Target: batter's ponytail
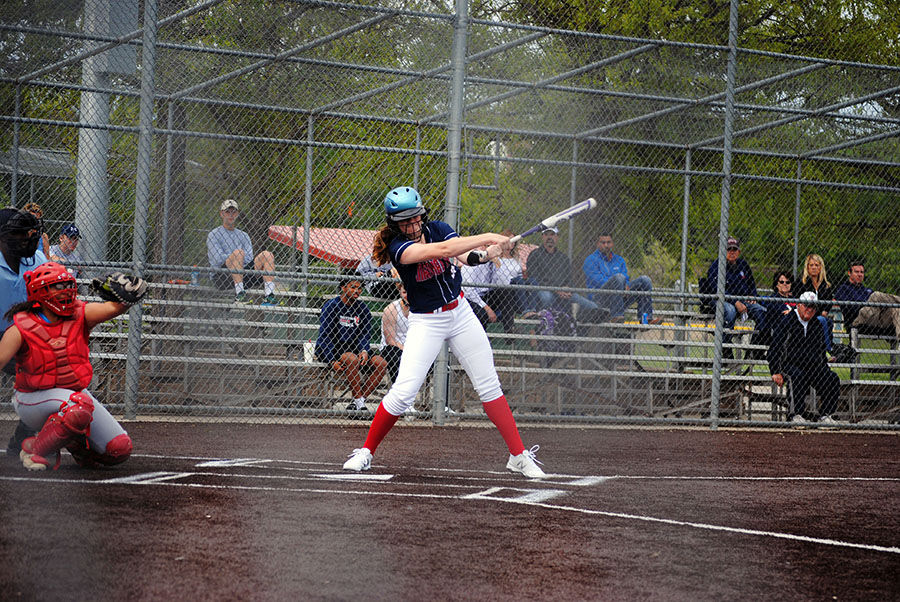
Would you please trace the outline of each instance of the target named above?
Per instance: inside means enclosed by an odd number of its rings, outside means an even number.
[[[374,238],[373,248],[373,252],[372,256],[376,264],[380,266],[390,263],[390,258],[388,248],[390,242],[397,234],[389,225],[385,224],[376,234]]]

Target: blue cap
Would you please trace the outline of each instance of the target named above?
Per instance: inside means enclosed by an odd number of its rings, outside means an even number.
[[[80,238],[80,232],[78,228],[73,224],[69,224],[63,228],[61,234],[66,236],[71,239]]]

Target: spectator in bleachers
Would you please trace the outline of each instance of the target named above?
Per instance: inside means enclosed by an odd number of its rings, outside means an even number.
[[[757,325],[763,320],[766,310],[764,306],[752,300],[741,300],[740,297],[757,297],[757,290],[752,270],[746,260],[741,257],[740,243],[735,237],[728,237],[726,244],[725,294],[740,298],[735,300],[726,300],[724,304],[725,319],[724,324],[725,328],[733,328],[738,315],[751,318]],[[713,260],[707,274],[705,286],[701,286],[701,293],[714,294],[718,275],[718,260]]]
[[[502,250],[501,256],[490,262],[473,266],[461,265],[460,269],[463,282],[469,284],[463,287],[463,291],[480,323],[486,329],[488,324],[498,322],[502,323],[505,333],[515,333],[515,315],[525,310],[522,291],[501,287],[504,285],[525,283],[521,264],[512,254],[515,248]],[[511,230],[505,230],[501,235],[512,237]],[[497,287],[478,286],[492,283]]]
[[[759,303],[767,310],[760,323],[756,325],[756,329],[751,340],[752,344],[768,346],[772,340],[772,332],[775,326],[779,323],[782,316],[790,312],[797,304],[790,299],[795,298],[793,290],[794,280],[790,270],[779,270],[774,276],[772,286],[774,294]],[[755,358],[761,359],[762,352],[750,354]]]
[[[381,354],[387,365],[387,370],[392,382],[396,381],[399,369],[399,365],[409,326],[409,308],[406,290],[401,281],[395,285],[400,296],[383,310],[382,323]]]
[[[807,291],[800,296],[800,303],[792,310],[782,316],[773,329],[773,337],[767,356],[772,381],[781,388],[787,380],[789,398],[788,419],[795,423],[805,423],[815,418],[815,414],[806,411],[806,400],[810,387],[814,387],[821,400],[821,409],[818,420],[821,424],[834,422],[832,415],[837,409],[840,382],[838,375],[827,367],[824,326],[815,318],[818,311],[818,300],[815,293]]]
[[[602,232],[597,240],[597,249],[585,258],[583,265],[587,288],[620,291],[624,294],[607,294],[591,295],[591,299],[600,305],[609,308],[610,321],[623,323],[625,309],[636,302],[639,317],[646,316],[648,323],[655,324],[661,323],[661,319],[653,317],[652,299],[648,296],[628,295],[623,293],[628,291],[647,292],[653,290],[650,278],[644,274],[630,281],[626,263],[623,257],[613,252],[614,241],[608,232]]]
[[[503,325],[505,333],[515,333],[515,315],[533,309],[537,303],[525,291],[506,288],[492,288],[487,291],[485,299],[498,313],[498,318]],[[492,277],[492,283],[498,285],[521,285],[526,284],[522,266],[518,258],[518,242],[509,249],[504,248],[496,262]],[[500,234],[512,238],[514,235],[512,231],[507,229]]]
[[[368,255],[361,260],[355,272],[359,275],[365,277],[385,278],[385,281],[371,280],[366,280],[365,285],[366,291],[373,297],[383,299],[389,299],[393,298],[396,291],[395,283],[387,280],[391,275],[393,267],[390,262],[380,266],[376,265],[372,256]]]
[[[482,285],[492,283],[496,267],[493,261],[472,266],[468,265],[459,265],[462,281],[465,285],[462,289],[464,295],[482,326],[485,330],[488,324],[497,322],[498,318],[496,311],[487,302],[486,297],[491,288]],[[482,246],[479,250],[485,250]]]
[[[874,291],[864,284],[865,271],[864,264],[860,261],[852,261],[847,271],[847,281],[837,286],[834,292],[834,297],[836,301],[866,302]],[[845,330],[849,332],[862,308],[860,305],[846,305],[838,303],[841,310]]]
[[[588,313],[595,315],[599,309],[599,305],[577,293],[559,290],[564,287],[571,287],[572,283],[570,259],[566,254],[558,250],[558,229],[554,227],[542,231],[542,246],[531,251],[527,259],[527,277],[543,289],[537,292],[538,309],[547,309],[554,308],[568,312],[572,303],[577,304],[582,315],[579,321],[583,321]]]
[[[211,268],[226,268],[230,270],[245,270],[274,271],[274,255],[268,250],[262,251],[254,257],[252,243],[248,234],[236,227],[236,221],[240,213],[237,202],[232,199],[227,199],[221,203],[219,213],[222,220],[222,225],[210,231],[207,237],[208,259]],[[233,287],[236,305],[249,303],[244,287],[257,288],[262,282],[265,297],[262,305],[276,305],[274,276],[253,274],[246,276],[240,273],[221,272],[213,274],[212,280],[215,287],[224,291]]]
[[[50,246],[48,256],[49,260],[65,265],[70,272],[77,278],[79,272],[76,266],[83,263],[82,257],[76,250],[80,241],[80,232],[75,224],[68,224],[62,230],[59,239],[59,244]]]
[[[820,302],[817,315],[825,328],[826,340],[826,349],[830,352],[832,348],[833,320],[827,315],[833,304],[833,287],[828,280],[824,260],[818,254],[809,254],[806,258],[801,279],[796,288],[795,295],[798,296],[804,292],[815,292]]]
[[[38,219],[40,228],[41,234],[38,250],[46,255],[48,254],[50,246],[49,237],[45,230],[42,218],[43,216],[43,211],[39,204],[34,202],[30,202],[23,205],[23,210],[28,212],[35,216]]]
[[[893,329],[895,337],[900,339],[900,308],[892,307],[852,306],[839,303],[843,315],[844,327],[848,332],[851,326],[863,329],[873,329],[877,331]],[[865,270],[863,262],[855,261],[850,264],[847,281],[838,286],[834,294],[835,301],[849,301],[894,304],[900,304],[900,296],[872,290],[864,285]]]
[[[814,254],[809,254],[806,258],[801,279],[796,291],[797,295],[801,294],[808,291],[815,292],[820,302],[829,301],[833,299],[833,288],[828,279],[824,261],[821,256]],[[827,315],[830,308],[823,305],[820,311],[820,315]]]
[[[343,374],[349,385],[354,399],[347,408],[353,418],[370,419],[371,415],[365,405],[366,400],[383,378],[388,365],[383,357],[370,354],[370,344],[372,321],[370,310],[364,302],[359,300],[363,285],[356,275],[349,275],[342,278],[340,285],[341,294],[325,303],[320,313],[318,338],[316,342],[315,355],[318,360],[330,364],[335,372]]]

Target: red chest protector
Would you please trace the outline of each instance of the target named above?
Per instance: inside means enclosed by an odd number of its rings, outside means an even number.
[[[92,379],[93,370],[89,360],[89,349],[85,327],[84,304],[79,301],[71,318],[63,319],[54,324],[48,324],[30,312],[18,312],[13,319],[23,338],[24,345],[16,358],[16,372],[15,389],[22,392],[31,392],[59,387],[79,391],[87,387]]]

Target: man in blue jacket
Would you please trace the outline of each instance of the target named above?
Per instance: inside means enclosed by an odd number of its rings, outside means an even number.
[[[597,249],[586,258],[583,264],[587,288],[618,291],[624,294],[603,294],[591,295],[591,299],[600,305],[608,308],[610,313],[610,321],[623,321],[626,308],[636,302],[639,317],[646,317],[648,323],[657,324],[662,320],[653,317],[652,298],[648,295],[625,295],[624,291],[648,292],[652,290],[652,284],[650,278],[644,274],[630,282],[625,259],[621,256],[613,253],[613,239],[609,233],[601,233],[597,241]]]

